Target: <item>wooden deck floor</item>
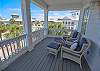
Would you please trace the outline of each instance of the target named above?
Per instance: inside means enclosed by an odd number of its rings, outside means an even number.
[[[23,55],[17,59],[4,70],[5,71],[91,71],[87,68],[89,67],[85,64],[83,67],[85,68],[82,70],[81,70],[79,65],[76,63],[67,59],[62,60],[58,57],[59,58],[56,58],[52,55],[47,53],[49,52],[47,51],[46,47],[49,43],[53,41],[53,38],[47,38],[42,41],[43,42],[37,43],[39,44],[35,46],[34,50],[33,50],[30,52],[28,52]]]

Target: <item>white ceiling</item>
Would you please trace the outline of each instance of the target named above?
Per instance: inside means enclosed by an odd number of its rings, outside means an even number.
[[[48,4],[48,9],[51,10],[60,10],[73,9],[79,9],[83,7],[84,5],[85,4],[91,1],[89,0],[44,0],[44,2]]]

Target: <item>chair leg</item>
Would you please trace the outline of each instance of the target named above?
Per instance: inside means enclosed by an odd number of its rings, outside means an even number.
[[[80,67],[82,71],[83,71],[81,60],[80,61]]]
[[[57,58],[57,51],[55,51],[54,56],[55,54],[55,58]]]
[[[61,61],[63,59],[62,52],[62,48],[61,50],[60,55]]]
[[[80,67],[82,70],[82,65],[80,63]]]

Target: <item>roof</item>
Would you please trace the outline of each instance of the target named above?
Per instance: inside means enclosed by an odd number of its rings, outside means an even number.
[[[62,19],[65,20],[72,20],[68,17],[66,16]]]
[[[58,9],[60,11],[61,10],[74,9],[79,9],[83,8],[84,5],[88,3],[90,3],[91,0],[32,0],[35,4],[41,7],[45,7],[46,8],[47,6],[48,10],[52,10],[50,11],[55,10],[57,11]]]
[[[78,21],[79,20],[79,16],[66,16],[62,18],[58,18],[58,20],[74,20]]]

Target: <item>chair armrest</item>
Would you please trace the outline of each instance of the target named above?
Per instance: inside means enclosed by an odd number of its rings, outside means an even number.
[[[71,49],[66,47],[62,47],[61,52],[62,50],[62,55],[63,53],[63,52],[74,55],[75,56],[81,57],[80,56],[82,55],[80,54],[75,51],[71,50]]]
[[[80,54],[82,52],[72,50],[72,49],[62,46],[62,51],[70,52],[71,53]]]
[[[66,44],[71,45],[73,44],[73,42],[67,41],[65,41]]]
[[[79,55],[83,54],[85,54],[83,53],[88,51],[86,50],[88,46],[88,44],[83,44],[82,49],[79,51],[75,51],[69,48],[62,46],[62,50],[65,51],[77,54],[81,54]]]

